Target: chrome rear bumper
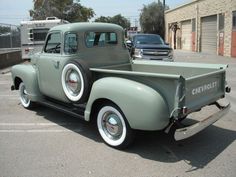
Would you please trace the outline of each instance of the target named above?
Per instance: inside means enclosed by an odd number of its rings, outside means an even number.
[[[190,137],[196,134],[204,129],[218,120],[226,114],[227,114],[231,106],[230,107],[230,103],[228,103],[225,105],[219,104],[221,103],[216,102],[216,106],[219,108],[219,111],[215,113],[201,121],[197,123],[184,128],[176,129],[174,136],[175,140],[182,140]]]

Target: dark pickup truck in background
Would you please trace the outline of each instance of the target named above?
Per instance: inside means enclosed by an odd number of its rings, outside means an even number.
[[[173,61],[173,49],[168,45],[170,44],[165,43],[163,39],[158,35],[154,34],[138,34],[134,36],[133,36],[131,40],[127,41],[126,43],[129,49],[131,57],[134,59],[157,60],[166,61]]]

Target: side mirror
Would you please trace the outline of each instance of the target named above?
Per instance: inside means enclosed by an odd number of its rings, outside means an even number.
[[[132,47],[133,45],[132,41],[128,40],[126,42],[127,47]]]
[[[165,42],[166,45],[171,45],[167,42]]]

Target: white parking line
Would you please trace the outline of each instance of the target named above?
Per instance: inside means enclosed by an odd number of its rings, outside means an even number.
[[[83,131],[80,129],[76,129],[68,130],[69,129],[61,130],[57,129],[53,130],[45,130],[41,129],[33,130],[34,129],[30,130],[21,130],[23,129],[17,130],[12,129],[8,130],[0,130],[0,133],[56,133],[71,132],[79,132]]]
[[[17,97],[10,97],[9,100],[21,100]]]
[[[0,126],[60,126],[73,125],[77,125],[79,124],[67,123],[57,123],[59,124],[55,123],[0,123]]]
[[[18,94],[16,95],[0,95],[0,97],[14,97],[18,96]]]
[[[81,132],[82,130],[81,124],[69,123],[30,123],[0,123],[0,133],[52,133],[71,132]],[[69,126],[71,125],[75,126],[78,128],[68,129],[64,128],[63,126]],[[48,128],[54,128],[52,127],[62,128],[60,129],[45,129]],[[11,129],[8,129],[9,128]]]
[[[13,94],[15,95],[0,95],[1,100],[2,99],[13,100],[19,100],[19,95],[17,94]]]

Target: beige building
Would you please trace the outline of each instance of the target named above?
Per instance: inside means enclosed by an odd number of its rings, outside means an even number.
[[[165,12],[166,28],[166,40],[170,43],[172,47],[178,49],[189,50],[199,52],[203,52],[226,56],[236,57],[236,0],[192,0],[191,2],[169,10]]]

